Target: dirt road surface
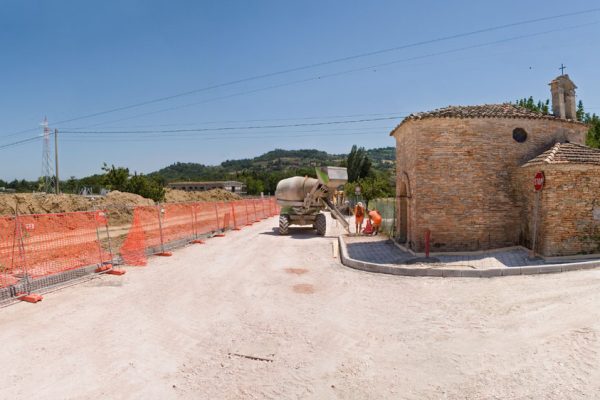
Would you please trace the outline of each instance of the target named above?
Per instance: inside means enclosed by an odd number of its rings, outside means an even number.
[[[333,231],[325,238],[294,229],[291,236],[279,237],[275,232],[276,219],[272,218],[239,231],[176,251],[172,258],[153,258],[147,267],[132,268],[122,277],[106,276],[46,295],[40,304],[17,304],[0,310],[0,398],[21,399],[330,399],[569,399],[600,398],[600,270],[495,279],[417,278],[370,274],[342,267],[332,253]]]

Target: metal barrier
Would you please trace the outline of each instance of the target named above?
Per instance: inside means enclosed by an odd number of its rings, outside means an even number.
[[[227,202],[205,202],[160,204],[156,206],[135,207],[134,211],[133,222],[125,240],[119,250],[120,258],[124,264],[139,266],[146,266],[148,257],[152,255],[167,256],[171,255],[170,250],[195,242],[202,243],[202,239],[209,237],[223,237],[226,231],[240,229],[259,220],[275,215],[278,208],[274,198],[249,199]]]
[[[146,265],[148,256],[153,255],[171,256],[170,250],[192,243],[201,243],[204,238],[224,235],[226,231],[237,229],[278,213],[279,209],[274,198],[263,198],[222,202],[170,203],[130,208],[124,214],[122,206],[118,211],[118,215],[126,214],[133,219],[118,219],[119,225],[109,226],[111,211],[103,210],[54,214],[19,215],[0,217],[0,305],[14,300],[39,301],[41,297],[34,294],[74,280],[102,273],[121,274],[125,272],[113,268],[114,265],[123,264],[138,266]]]
[[[104,211],[50,214],[18,215],[0,218],[0,303],[14,299],[19,299],[34,302],[41,300],[41,296],[34,296],[33,292],[43,291],[68,281],[95,273],[113,272],[112,253],[101,244],[101,230],[107,230],[107,220]]]

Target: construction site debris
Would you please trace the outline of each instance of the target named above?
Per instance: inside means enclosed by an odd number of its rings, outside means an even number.
[[[238,194],[232,193],[226,190],[220,189],[214,189],[206,191],[186,191],[174,189],[166,189],[165,201],[170,203],[179,202],[204,201],[228,201],[239,200],[242,198]]]

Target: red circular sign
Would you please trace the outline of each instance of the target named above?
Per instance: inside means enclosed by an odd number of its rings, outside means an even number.
[[[540,191],[543,188],[545,179],[544,174],[543,172],[539,171],[535,174],[534,181],[534,187],[536,191]]]

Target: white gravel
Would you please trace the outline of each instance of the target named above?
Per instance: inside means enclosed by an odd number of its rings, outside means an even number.
[[[0,310],[0,398],[21,399],[255,399],[339,398],[344,399],[567,399],[600,398],[600,271],[581,271],[551,275],[506,277],[501,279],[417,278],[370,274],[342,267],[332,254],[333,235],[322,239],[304,230],[283,238],[274,233],[275,217],[239,231],[173,252],[172,258],[153,258],[147,267],[130,268],[123,277],[107,276],[47,295],[40,304],[17,304]]]

